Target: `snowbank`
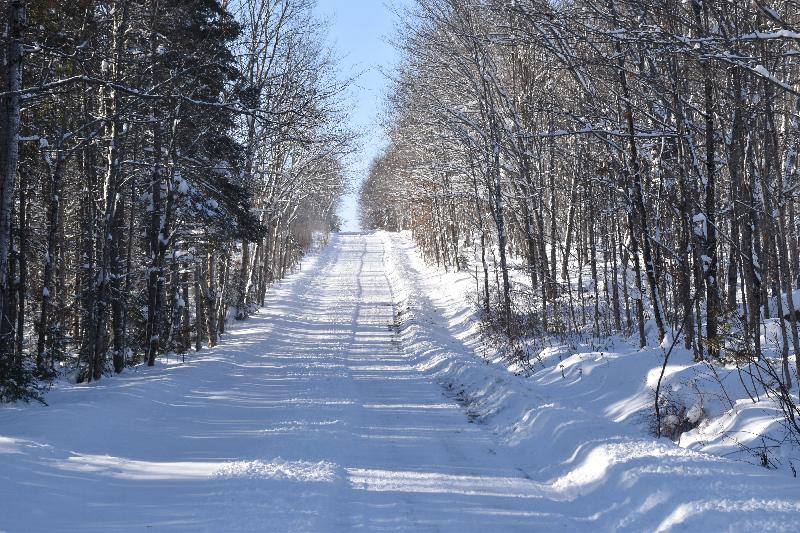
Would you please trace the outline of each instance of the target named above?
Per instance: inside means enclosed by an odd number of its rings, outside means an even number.
[[[648,433],[648,416],[663,355],[662,348],[639,351],[620,339],[610,339],[605,347],[555,345],[541,353],[541,369],[530,377],[517,376],[500,361],[492,360],[492,350],[481,342],[473,309],[464,296],[474,287],[474,280],[467,273],[442,273],[425,265],[407,234],[378,233],[385,243],[389,275],[396,298],[398,330],[407,353],[415,354],[417,368],[436,377],[456,400],[464,405],[471,420],[493,432],[506,453],[516,453],[525,476],[539,482],[550,500],[570,503],[575,514],[584,518],[587,529],[669,530],[676,527],[717,531],[795,530],[800,506],[800,484],[793,477],[722,457],[736,450],[743,458],[754,457],[730,439],[734,432],[744,444],[776,430],[777,412],[735,398],[732,405],[710,392],[721,390],[713,381],[721,380],[731,392],[739,375],[733,370],[712,378],[713,369],[692,363],[687,352],[673,353],[665,387],[676,400],[697,397],[684,392],[701,391],[702,402],[687,405],[685,416],[701,423],[697,429],[683,435],[679,446],[668,439],[654,440]],[[783,465],[797,460],[784,455]]]

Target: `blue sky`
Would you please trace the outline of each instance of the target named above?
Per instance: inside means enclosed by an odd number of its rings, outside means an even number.
[[[399,57],[389,42],[394,28],[396,6],[405,4],[410,0],[318,0],[317,10],[320,18],[329,24],[329,40],[340,58],[341,71],[343,79],[360,73],[351,89],[350,99],[352,103],[351,126],[355,131],[362,133],[361,148],[353,159],[353,181],[356,186],[366,175],[370,162],[383,146],[385,141],[378,120],[388,83],[381,70],[390,70]],[[343,231],[355,231],[359,230],[355,194],[345,199],[339,213],[345,220]]]

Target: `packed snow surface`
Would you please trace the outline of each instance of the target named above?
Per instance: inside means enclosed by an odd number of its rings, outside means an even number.
[[[47,397],[50,407],[18,405],[0,408],[0,530],[15,531],[481,531],[624,530],[795,531],[800,513],[800,484],[790,476],[651,438],[629,414],[643,407],[615,396],[615,389],[629,390],[625,377],[608,374],[610,354],[543,373],[538,381],[517,376],[476,356],[465,332],[473,331],[471,311],[427,270],[406,237],[386,233],[338,235],[298,273],[272,290],[266,307],[252,319],[234,326],[220,347],[189,356],[185,362],[164,360],[154,368],[141,367],[91,385],[59,384]],[[612,400],[617,409],[599,408]]]

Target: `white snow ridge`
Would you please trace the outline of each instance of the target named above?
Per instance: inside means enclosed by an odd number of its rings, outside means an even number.
[[[222,464],[214,473],[214,477],[225,478],[241,478],[282,480],[304,482],[332,482],[337,476],[337,467],[332,463],[321,461],[315,463],[304,461],[286,461],[279,458],[270,462],[265,462],[260,460],[250,461],[235,461]]]

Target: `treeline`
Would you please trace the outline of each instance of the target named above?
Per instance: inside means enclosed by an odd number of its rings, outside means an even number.
[[[800,282],[797,151],[800,137],[800,7],[795,0],[729,2],[714,0],[573,0],[559,3],[545,0],[417,0],[403,19],[398,42],[405,56],[387,110],[390,145],[374,165],[361,193],[363,223],[368,228],[410,229],[430,258],[447,267],[464,269],[473,253],[480,302],[506,333],[547,334],[633,335],[642,346],[677,337],[698,358],[760,360],[768,342],[778,350],[779,381],[790,390],[800,347],[794,290]],[[778,317],[780,339],[764,333],[764,322]]]
[[[48,0],[0,0],[3,37],[0,87],[0,402],[37,397],[48,381],[60,373],[73,373],[78,381],[90,381],[142,362],[152,366],[161,353],[181,353],[217,344],[229,314],[241,319],[264,300],[267,287],[298,262],[316,234],[324,235],[337,225],[335,209],[344,184],[342,158],[351,150],[350,133],[339,129],[341,88],[335,80],[331,58],[323,46],[324,30],[312,15],[313,3],[307,0],[88,0],[63,2]]]

